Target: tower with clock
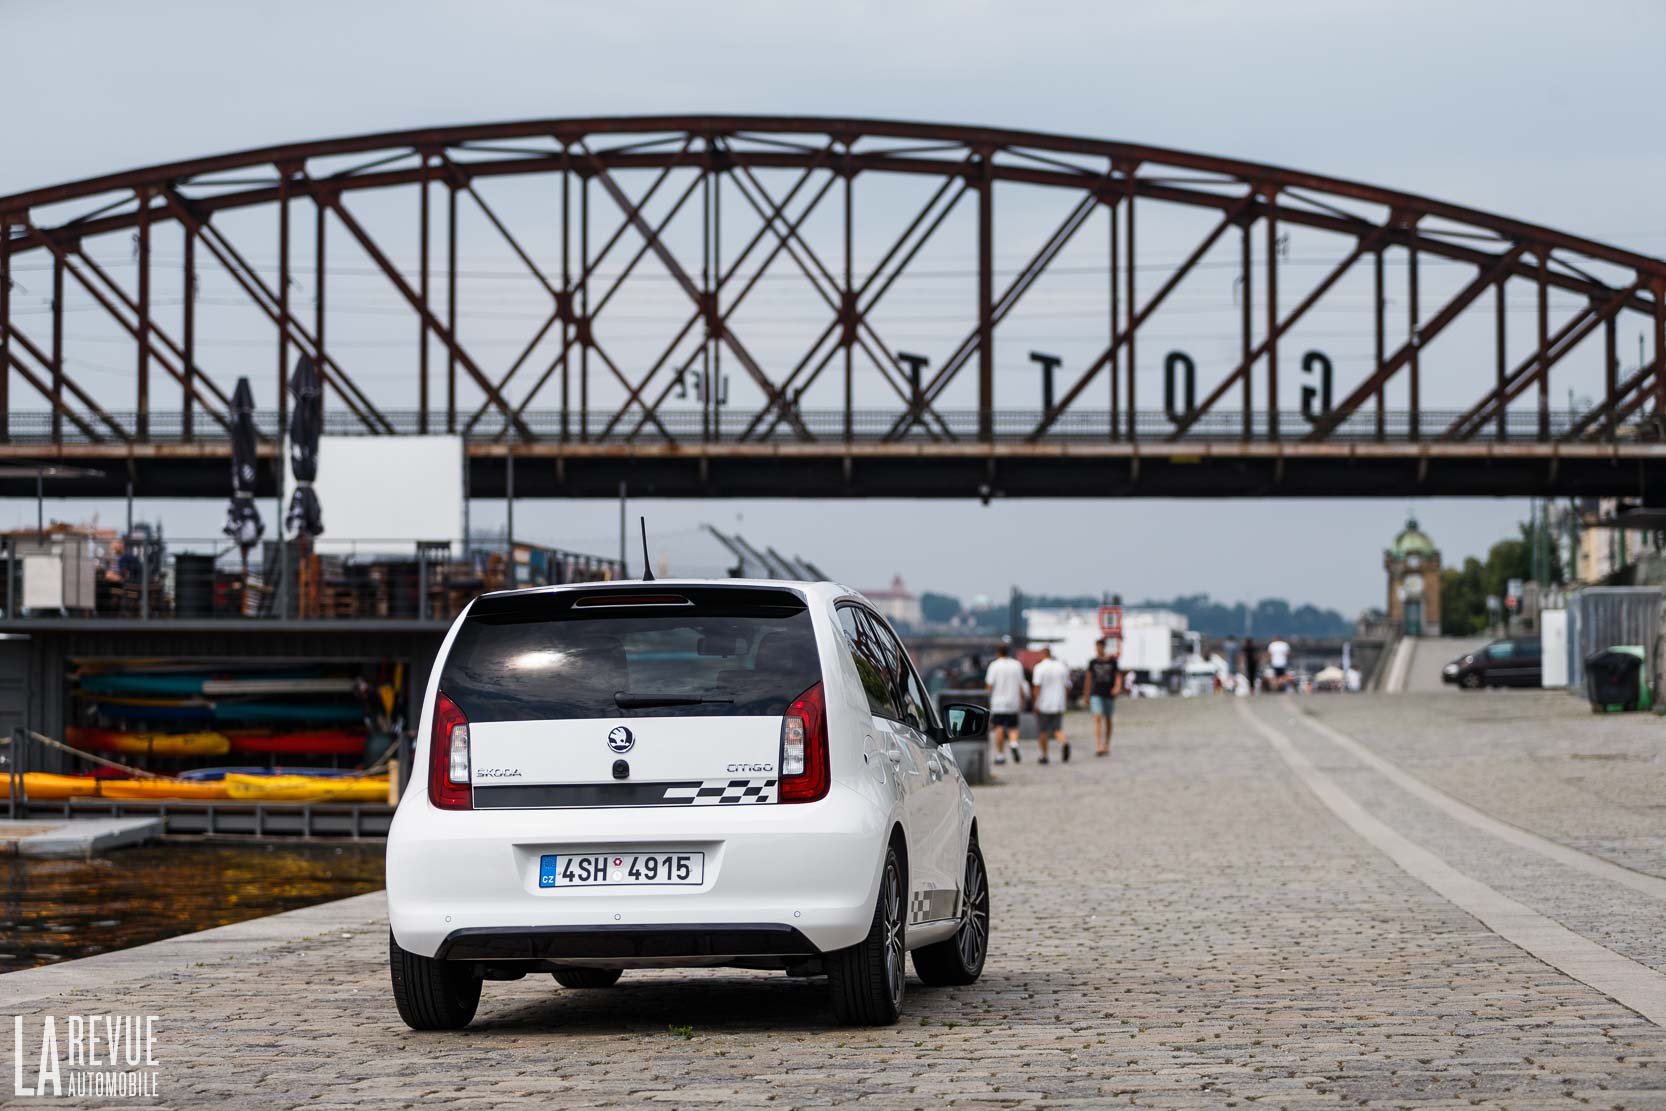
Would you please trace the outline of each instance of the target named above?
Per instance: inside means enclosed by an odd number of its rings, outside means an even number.
[[[1399,623],[1408,636],[1440,636],[1440,585],[1441,557],[1432,540],[1420,530],[1417,520],[1412,516],[1384,555],[1384,564],[1387,575],[1387,613],[1390,620]]]

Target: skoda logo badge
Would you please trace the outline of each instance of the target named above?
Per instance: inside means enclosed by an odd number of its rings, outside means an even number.
[[[607,742],[610,749],[617,753],[624,753],[630,751],[634,745],[634,735],[630,728],[622,725],[613,728],[608,735]]]

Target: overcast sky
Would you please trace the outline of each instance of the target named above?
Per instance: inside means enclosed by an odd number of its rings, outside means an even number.
[[[0,8],[8,157],[0,160],[0,194],[147,163],[284,141],[431,124],[567,115],[716,111],[879,116],[999,125],[1139,141],[1283,164],[1406,189],[1537,221],[1655,254],[1666,253],[1666,156],[1659,139],[1658,49],[1666,39],[1666,6],[1644,0],[1590,3],[1274,0],[1153,3],[731,3],[726,5],[514,2],[103,3],[7,0]],[[1451,560],[1481,551],[1527,513],[1521,501],[1372,501],[912,503],[656,503],[650,510],[668,531],[744,518],[749,535],[804,554],[857,585],[883,584],[895,570],[911,582],[968,595],[1007,589],[1113,590],[1132,597],[1205,591],[1228,600],[1283,595],[1353,611],[1381,601],[1380,553],[1411,507]],[[544,503],[517,511],[544,539],[571,545],[614,543],[616,506]],[[167,507],[173,533],[216,531],[220,506]],[[33,504],[0,504],[0,526],[33,520]],[[968,555],[962,538],[981,525],[996,539]]]

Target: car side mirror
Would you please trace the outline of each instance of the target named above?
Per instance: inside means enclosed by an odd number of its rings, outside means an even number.
[[[947,736],[950,741],[985,739],[988,733],[990,715],[987,708],[973,704],[950,704],[944,707],[944,718],[946,725]]]

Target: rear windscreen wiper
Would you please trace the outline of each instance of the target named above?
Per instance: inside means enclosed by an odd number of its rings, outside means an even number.
[[[614,693],[614,700],[620,708],[641,708],[685,705],[734,703],[734,697],[722,696],[663,694],[622,691]]]

